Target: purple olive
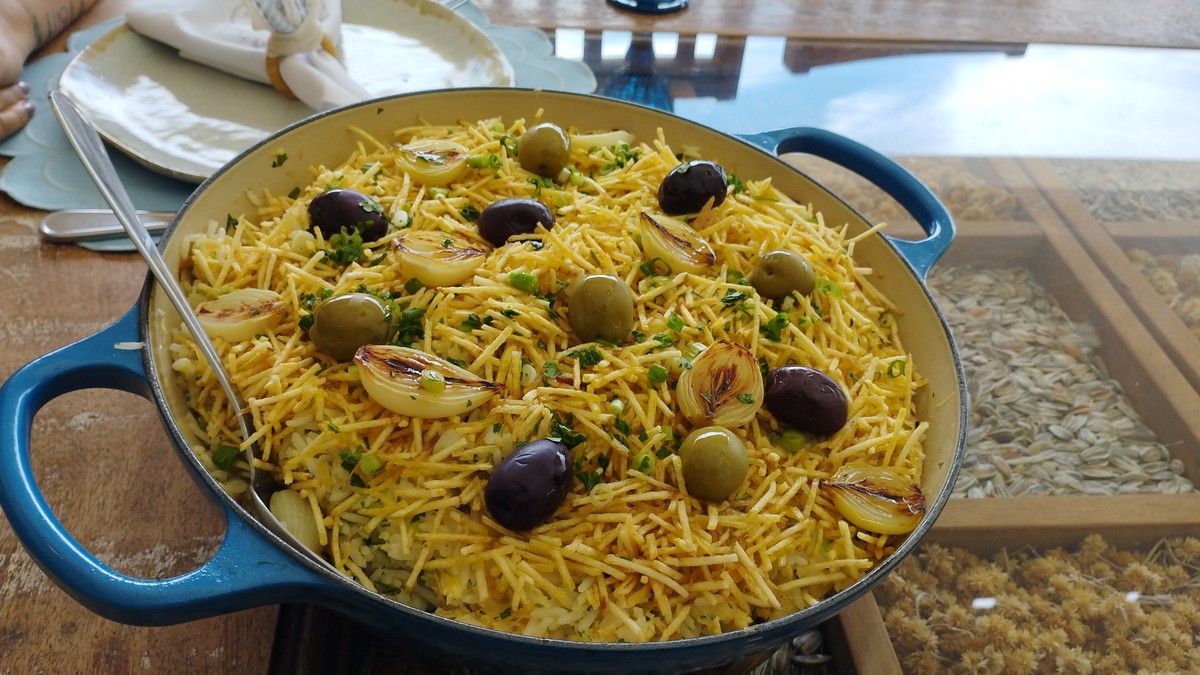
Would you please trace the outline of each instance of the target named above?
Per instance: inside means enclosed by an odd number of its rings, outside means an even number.
[[[381,205],[370,197],[352,189],[331,189],[320,194],[309,203],[310,229],[319,228],[326,237],[341,233],[344,228],[348,233],[357,230],[364,242],[376,241],[387,233],[389,224],[388,219]]]
[[[506,528],[516,531],[529,530],[548,520],[565,500],[572,475],[570,449],[563,443],[549,439],[538,439],[519,447],[496,466],[485,488],[484,495],[486,505],[494,520]]]
[[[802,366],[784,366],[773,370],[768,374],[765,386],[764,405],[778,420],[801,431],[823,436],[833,434],[846,424],[848,413],[848,399],[841,387],[827,375],[817,370]]]
[[[549,230],[555,223],[555,217],[548,207],[536,200],[527,198],[506,198],[492,203],[483,209],[477,220],[477,226],[481,235],[494,246],[502,246],[511,236],[535,232],[539,224]]]
[[[714,207],[720,205],[726,197],[727,180],[724,168],[713,162],[702,160],[692,160],[678,165],[663,179],[658,192],[659,205],[663,212],[672,215],[698,213],[711,199]]]

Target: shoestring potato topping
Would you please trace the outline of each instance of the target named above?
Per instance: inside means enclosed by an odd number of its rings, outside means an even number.
[[[926,423],[917,419],[913,394],[924,383],[897,335],[896,309],[870,281],[871,270],[854,261],[854,244],[879,228],[855,235],[773,189],[769,176],[743,176],[727,165],[725,194],[673,216],[659,208],[659,186],[704,149],[669,147],[667,138],[635,139],[625,132],[560,129],[569,142],[537,152],[536,173],[521,164],[527,121],[488,119],[479,122],[397,129],[392,138],[374,138],[360,130],[343,166],[312,166],[312,180],[287,194],[251,194],[256,211],[232,215],[184,241],[181,280],[197,309],[251,292],[253,302],[233,302],[223,321],[247,321],[246,331],[213,331],[214,340],[253,417],[257,465],[279,481],[275,513],[343,573],[375,592],[459,621],[521,634],[582,641],[658,641],[722,633],[795,613],[854,583],[892,552],[925,512],[919,488]],[[172,334],[173,367],[186,390],[195,453],[232,494],[247,490],[236,418],[183,327]],[[816,371],[834,401],[806,399],[804,377],[786,368]],[[823,405],[845,418],[808,429],[789,426]],[[498,203],[519,205],[491,224],[481,216]],[[340,220],[311,216],[315,212],[350,211]],[[362,236],[385,215],[386,232]],[[755,279],[769,279],[770,297],[759,293]],[[709,185],[716,170],[695,171]]]

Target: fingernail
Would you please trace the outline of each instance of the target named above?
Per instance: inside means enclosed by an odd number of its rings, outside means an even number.
[[[17,83],[17,87],[25,94],[29,94],[31,90],[31,87],[28,82],[21,81]]]
[[[35,111],[35,107],[33,103],[27,100],[21,102],[22,109],[25,109],[28,114],[32,115]]]

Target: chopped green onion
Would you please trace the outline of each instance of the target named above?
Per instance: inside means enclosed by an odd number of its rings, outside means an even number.
[[[622,416],[626,406],[622,399],[617,398],[609,401],[607,405],[607,411],[615,416]]]
[[[435,393],[440,393],[444,391],[446,387],[445,376],[440,372],[431,368],[425,368],[420,375],[420,384],[423,389]]]
[[[382,461],[377,454],[372,452],[363,455],[358,463],[358,467],[366,474],[372,474],[382,468]]]
[[[652,471],[655,463],[655,457],[646,453],[640,453],[634,457],[630,467],[642,473],[647,474]]]
[[[511,272],[508,278],[508,284],[515,289],[532,293],[538,289],[538,278],[533,274],[525,272]]]
[[[655,276],[672,276],[672,268],[669,263],[659,257],[655,257],[641,264],[639,268],[643,275],[648,277]]]
[[[683,319],[678,314],[672,313],[667,320],[667,325],[669,329],[677,333],[683,329],[684,325]]]
[[[660,364],[653,364],[648,370],[647,377],[650,382],[655,384],[664,382],[668,379],[669,373],[668,369]]]
[[[423,288],[424,288],[424,284],[419,279],[414,277],[404,284],[404,291],[410,295],[414,294]]]
[[[780,438],[780,446],[790,454],[794,454],[803,448],[806,444],[806,438],[802,432],[792,429],[788,429],[783,432]]]

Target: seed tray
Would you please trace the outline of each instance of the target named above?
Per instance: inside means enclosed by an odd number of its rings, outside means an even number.
[[[1123,300],[1112,283],[1017,164],[999,163],[997,167],[1018,193],[1033,221],[982,225],[961,229],[954,245],[934,269],[953,266],[1010,267],[1027,269],[1032,279],[1045,288],[1072,321],[1091,326],[1097,339],[1095,354],[1103,371],[1119,384],[1128,404],[1194,485],[1200,477],[1200,421],[1194,413],[1200,409],[1200,397],[1152,337],[1131,306]],[[1068,537],[1080,538],[1092,532],[1106,533],[1115,544],[1135,546],[1177,533],[1200,531],[1200,493],[1193,490],[1186,494],[1122,494],[1115,496],[1025,496],[1002,499],[951,499],[926,541],[981,549],[1015,544],[1055,545]],[[961,334],[955,334],[961,350],[967,347]]]
[[[946,207],[960,228],[970,229],[977,223],[1013,222],[1030,220],[1024,201],[998,168],[1007,165],[1011,160],[975,158],[949,158],[901,157],[895,159],[925,184]],[[887,234],[904,238],[920,237],[920,230],[903,208],[875,185],[841,167],[811,156],[791,154],[783,158],[819,182],[873,223],[885,222]]]
[[[1149,277],[1130,257],[1131,252],[1142,251],[1156,257],[1170,256],[1177,259],[1189,254],[1200,255],[1200,220],[1184,220],[1174,217],[1178,208],[1168,213],[1150,212],[1149,217],[1162,216],[1161,220],[1133,221],[1100,221],[1082,201],[1087,195],[1082,195],[1063,178],[1048,161],[1025,161],[1026,168],[1038,182],[1045,185],[1048,197],[1100,266],[1120,291],[1123,298],[1134,310],[1138,317],[1171,358],[1175,366],[1196,390],[1200,391],[1200,301],[1185,284],[1186,292],[1168,300],[1158,289],[1179,280]],[[1200,196],[1193,191],[1191,199],[1195,201],[1200,215]],[[1155,276],[1166,274],[1168,270],[1160,267]]]

